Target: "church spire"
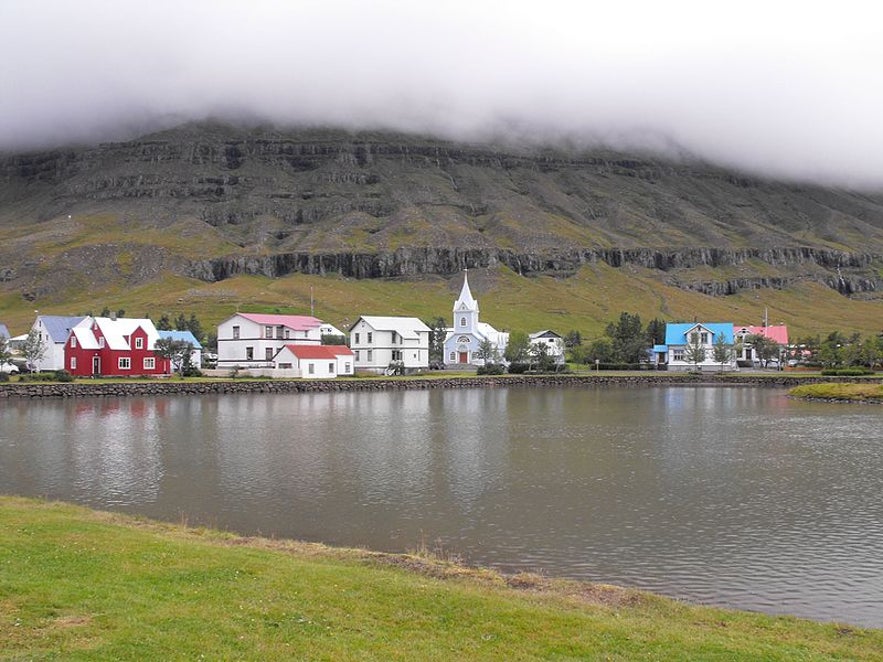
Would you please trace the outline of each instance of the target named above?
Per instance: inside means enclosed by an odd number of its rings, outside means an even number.
[[[478,302],[473,297],[468,282],[468,269],[464,269],[464,280],[460,295],[454,306],[454,312],[463,310],[478,312]]]

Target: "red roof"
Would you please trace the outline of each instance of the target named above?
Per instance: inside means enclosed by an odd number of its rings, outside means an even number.
[[[353,356],[353,352],[348,347],[341,345],[306,345],[290,344],[285,346],[299,359],[334,359],[339,356]]]
[[[773,325],[771,326],[753,326],[737,327],[737,329],[746,329],[749,335],[761,335],[766,337],[778,344],[783,345],[788,345],[788,334],[786,325]]]
[[[248,313],[238,313],[238,315],[249,320],[262,325],[284,326],[296,331],[307,331],[318,327],[322,325],[321,320],[311,316],[270,314]]]

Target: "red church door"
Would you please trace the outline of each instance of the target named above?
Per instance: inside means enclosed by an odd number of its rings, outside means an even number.
[[[459,363],[464,364],[468,363],[468,352],[459,352]]]

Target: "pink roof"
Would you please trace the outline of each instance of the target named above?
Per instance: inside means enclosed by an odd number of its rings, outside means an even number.
[[[353,352],[348,347],[341,345],[306,345],[290,344],[285,346],[299,359],[334,359],[338,356],[353,356]]]
[[[770,326],[752,326],[736,327],[737,330],[746,329],[749,335],[762,335],[772,340],[776,343],[782,345],[788,345],[788,337],[787,326],[783,325],[774,325]]]
[[[321,320],[311,316],[270,314],[248,313],[238,313],[239,316],[262,325],[284,326],[296,331],[306,331],[317,328],[322,324]]]

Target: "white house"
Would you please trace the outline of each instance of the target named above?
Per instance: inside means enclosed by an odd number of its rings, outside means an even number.
[[[92,319],[84,316],[70,316],[38,315],[30,329],[38,334],[44,345],[44,352],[42,358],[35,362],[34,370],[43,371],[55,371],[65,369],[65,345],[72,330],[77,327],[89,327]]]
[[[464,279],[460,294],[453,307],[453,327],[447,330],[444,346],[445,364],[450,365],[484,365],[486,361],[478,356],[480,346],[487,341],[499,355],[501,360],[509,339],[508,333],[498,331],[489,324],[480,321],[478,301],[473,297],[468,284],[468,275],[464,270]]]
[[[247,368],[272,367],[276,355],[286,344],[311,345],[321,345],[323,321],[311,316],[248,313],[237,313],[218,325],[218,368],[232,368],[236,366]]]
[[[190,330],[181,331],[175,330],[158,330],[159,338],[190,343],[192,349],[190,353],[190,361],[192,366],[198,369],[202,364],[202,346]]]
[[[669,370],[678,371],[697,370],[737,370],[734,342],[734,328],[732,323],[694,323],[666,323],[666,343],[662,346],[654,346],[653,352],[658,354],[657,362],[667,364]],[[722,364],[714,358],[715,345],[722,343],[730,348],[730,358]],[[700,362],[694,361],[689,347],[695,340],[702,355]]]
[[[564,339],[556,332],[549,330],[543,330],[529,335],[530,342],[532,347],[544,346],[547,353],[556,363],[565,363],[565,350]]]
[[[301,378],[329,378],[354,374],[354,353],[344,345],[306,345],[290,344],[284,346],[278,353],[275,358],[276,367],[281,370],[295,370]]]
[[[409,317],[361,316],[350,329],[350,345],[355,357],[355,369],[381,373],[393,369],[397,364],[407,372],[429,368],[429,342],[430,328],[418,318]]]

